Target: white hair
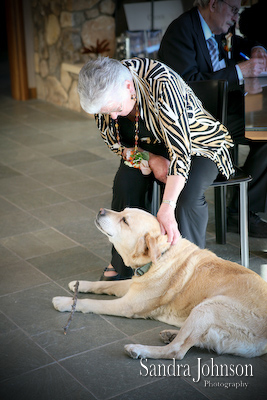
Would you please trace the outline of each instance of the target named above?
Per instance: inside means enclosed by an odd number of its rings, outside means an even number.
[[[78,92],[80,99],[80,103],[83,110],[90,114],[99,113],[101,109],[111,102],[116,101],[121,101],[124,97],[125,80],[132,80],[132,75],[128,68],[119,61],[108,57],[100,57],[95,60],[88,61],[82,68],[79,74],[78,85]]]
[[[193,4],[193,6],[198,6],[202,8],[204,8],[208,6],[210,0],[195,0]]]
[[[199,7],[201,8],[205,8],[209,5],[210,1],[211,0],[195,0],[193,4],[193,6]],[[217,0],[221,2],[223,0]]]

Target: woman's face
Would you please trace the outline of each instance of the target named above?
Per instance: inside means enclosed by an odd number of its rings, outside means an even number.
[[[100,113],[107,114],[109,114],[111,118],[115,120],[119,116],[126,116],[133,110],[136,100],[136,94],[134,86],[132,81],[125,81],[125,86],[123,89],[121,96],[122,100],[120,101],[111,101],[105,106],[101,108]]]

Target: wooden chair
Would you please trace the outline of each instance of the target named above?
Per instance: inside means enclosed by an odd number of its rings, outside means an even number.
[[[211,186],[214,186],[215,212],[215,222],[216,242],[219,244],[226,244],[227,219],[226,200],[226,187],[232,185],[239,185],[240,195],[240,207],[239,211],[240,229],[241,264],[248,268],[249,266],[248,221],[248,194],[247,196],[248,182],[252,179],[239,168],[235,166],[235,174],[227,180],[219,174]],[[210,80],[206,81],[201,81],[187,82],[197,96],[202,102],[206,110],[208,110],[213,116],[224,124],[226,124],[227,110],[227,93],[228,85],[227,81],[221,80]],[[155,183],[153,191],[152,209],[152,213],[156,215],[160,202],[160,193],[159,186]]]

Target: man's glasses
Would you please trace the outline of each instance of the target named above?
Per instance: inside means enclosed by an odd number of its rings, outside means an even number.
[[[239,12],[239,8],[238,8],[234,6],[232,6],[225,1],[223,0],[220,1],[224,3],[227,5],[231,8],[232,13],[234,16],[238,14]]]

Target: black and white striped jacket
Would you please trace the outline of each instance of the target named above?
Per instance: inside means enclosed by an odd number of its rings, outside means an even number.
[[[169,175],[182,175],[187,179],[190,168],[191,159],[192,155],[208,157],[215,162],[220,172],[227,178],[234,172],[228,148],[234,145],[227,129],[204,109],[201,102],[195,95],[191,89],[178,74],[161,62],[149,59],[134,58],[121,61],[131,72],[137,96],[137,103],[139,107],[140,116],[144,121],[148,130],[154,135],[157,141],[165,144],[168,151],[170,162]],[[120,155],[122,149],[118,144],[114,124],[109,115],[95,114],[96,121],[105,142],[111,150]]]

